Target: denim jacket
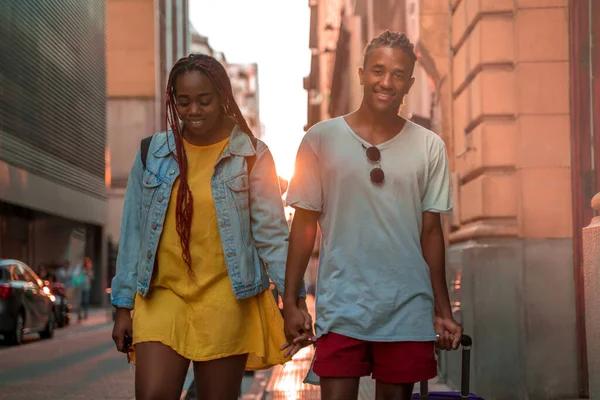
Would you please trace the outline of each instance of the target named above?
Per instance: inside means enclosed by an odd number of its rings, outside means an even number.
[[[248,135],[235,126],[225,150],[216,163],[211,181],[211,185],[218,225],[228,272],[235,295],[239,300],[256,295],[269,288],[269,278],[274,282],[279,292],[283,295],[285,267],[288,248],[289,229],[285,218],[278,179],[273,158],[267,146],[259,140],[255,149]],[[112,281],[112,306],[133,309],[136,291],[143,296],[147,296],[154,268],[157,251],[174,182],[179,174],[178,166],[174,158],[175,146],[173,134],[169,131],[155,134],[150,145],[144,170],[139,149],[133,164],[127,186],[123,211],[119,248],[115,276]],[[254,165],[248,177],[246,157],[256,155]]]

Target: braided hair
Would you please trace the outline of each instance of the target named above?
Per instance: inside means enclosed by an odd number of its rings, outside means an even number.
[[[380,47],[388,47],[400,50],[409,55],[414,67],[414,63],[417,61],[417,56],[414,50],[414,46],[407,37],[405,33],[394,32],[387,30],[372,40],[365,48],[363,60],[363,68],[366,67],[366,62],[368,54],[374,49]]]
[[[170,127],[173,133],[176,149],[176,160],[180,171],[176,202],[176,229],[181,241],[182,257],[188,269],[188,274],[193,277],[193,271],[191,266],[190,237],[193,212],[193,196],[188,184],[187,175],[187,159],[183,145],[183,131],[176,105],[176,84],[178,77],[187,72],[194,71],[199,71],[205,74],[211,81],[220,97],[222,117],[232,117],[245,133],[252,136],[252,132],[241,112],[235,100],[230,79],[223,65],[213,57],[203,54],[191,54],[178,60],[170,71],[167,83],[166,94],[166,111],[167,131]]]

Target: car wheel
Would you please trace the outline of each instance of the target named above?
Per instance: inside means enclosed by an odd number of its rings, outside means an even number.
[[[68,310],[66,306],[67,305],[61,304],[58,310],[59,310],[57,314],[57,326],[60,328],[64,327],[67,323],[68,315]]]
[[[48,339],[53,337],[54,335],[54,331],[55,319],[54,310],[52,310],[49,316],[49,319],[46,327],[44,331],[40,332],[40,338],[43,339]]]
[[[21,310],[18,314],[16,319],[15,321],[15,325],[11,340],[12,344],[16,345],[20,345],[23,341],[24,333],[25,321],[24,312]]]

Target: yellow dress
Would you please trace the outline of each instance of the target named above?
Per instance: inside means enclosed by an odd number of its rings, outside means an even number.
[[[133,321],[133,344],[153,341],[165,344],[184,357],[194,361],[204,361],[236,355],[249,354],[246,370],[264,369],[289,361],[278,348],[285,342],[282,318],[272,293],[268,290],[250,298],[239,300],[235,297],[226,267],[217,221],[210,183],[215,164],[227,144],[228,139],[209,146],[197,146],[184,142],[188,163],[188,182],[193,195],[194,206],[190,242],[190,249],[195,281],[188,274],[187,267],[183,261],[179,237],[176,231],[176,196],[179,180],[174,185],[157,253],[158,261],[148,297],[144,298],[138,294],[135,301]]]

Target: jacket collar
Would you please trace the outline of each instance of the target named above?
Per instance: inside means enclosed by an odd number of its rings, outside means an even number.
[[[248,157],[256,154],[256,150],[253,145],[249,135],[242,131],[240,127],[236,124],[233,129],[226,149],[225,149],[221,158],[231,155]],[[156,149],[153,154],[158,157],[165,157],[171,154],[176,155],[176,149],[173,131],[168,131],[158,135],[159,140]]]

